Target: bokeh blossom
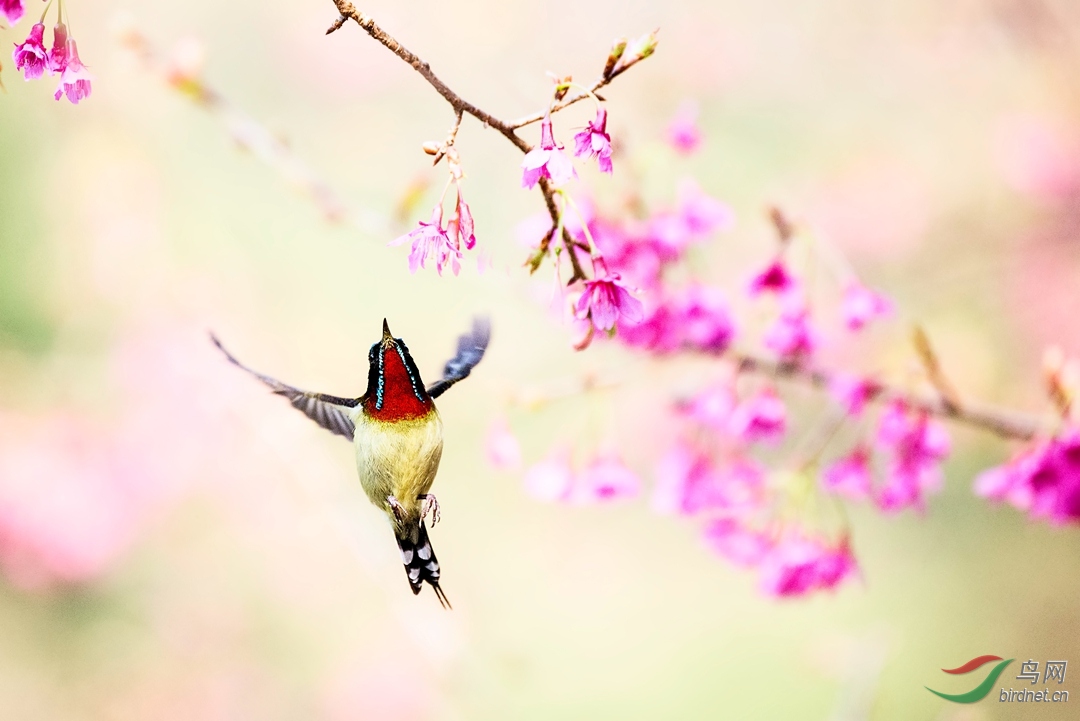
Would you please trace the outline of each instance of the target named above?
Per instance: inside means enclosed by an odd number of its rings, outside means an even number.
[[[619,457],[612,452],[600,454],[585,466],[576,480],[571,496],[572,501],[581,504],[591,504],[632,498],[640,494],[641,482],[637,475],[627,467]]]
[[[889,299],[855,281],[845,289],[842,302],[842,313],[845,323],[849,330],[856,331],[860,330],[873,320],[891,315],[893,311],[893,304]]]
[[[497,470],[516,470],[520,467],[522,459],[521,445],[504,418],[499,418],[490,426],[486,435],[485,444],[486,455],[490,464]]]
[[[1056,525],[1075,523],[1080,519],[1080,430],[1069,428],[1057,437],[1037,442],[1019,452],[1005,464],[986,470],[975,479],[975,491],[978,495],[997,501],[1005,501],[1036,519],[1045,519]]]
[[[781,440],[787,428],[787,413],[785,405],[774,390],[770,388],[743,400],[732,412],[728,424],[728,430],[731,435],[745,443],[764,442],[775,444]]]
[[[778,258],[753,277],[749,285],[749,294],[753,297],[767,292],[782,295],[787,293],[795,287],[796,282],[794,276],[789,272],[783,258]]]
[[[15,25],[22,17],[24,13],[24,9],[22,0],[0,0],[0,11],[6,18],[10,25]]]
[[[692,154],[698,150],[702,142],[702,133],[697,123],[698,113],[698,107],[696,103],[690,101],[682,103],[667,127],[666,137],[671,146],[680,153],[686,155]]]
[[[818,345],[818,335],[810,320],[810,312],[804,299],[793,294],[782,299],[781,312],[773,324],[766,330],[763,341],[765,346],[785,360],[791,360],[811,355]]]
[[[885,482],[878,491],[877,504],[884,511],[897,511],[909,507],[924,508],[925,495],[939,491],[943,477],[940,464],[950,451],[950,440],[943,425],[924,411],[910,408],[904,400],[894,400],[888,404],[879,417],[876,443],[886,456],[885,469]]]
[[[563,151],[563,146],[557,145],[554,139],[550,115],[546,115],[541,124],[541,143],[527,154],[522,162],[522,186],[531,189],[543,178],[548,178],[556,188],[577,177],[572,161]]]
[[[45,48],[43,39],[45,28],[43,22],[33,25],[29,34],[24,42],[15,46],[13,57],[17,70],[22,70],[27,81],[40,78],[48,67],[48,54]]]
[[[600,171],[610,174],[612,173],[612,163],[611,158],[612,152],[610,135],[606,132],[607,112],[602,106],[597,108],[597,114],[595,119],[589,122],[585,129],[574,136],[575,146],[575,157],[596,157]]]
[[[821,480],[822,486],[826,491],[855,500],[859,500],[869,497],[872,487],[872,471],[870,463],[870,451],[865,445],[859,444],[850,452],[825,467],[821,474]]]
[[[764,480],[764,469],[753,458],[737,456],[719,462],[709,454],[696,449],[686,442],[680,441],[658,461],[656,472],[656,482],[651,503],[656,512],[671,514],[694,515],[709,510],[730,511],[754,508],[761,502]]]

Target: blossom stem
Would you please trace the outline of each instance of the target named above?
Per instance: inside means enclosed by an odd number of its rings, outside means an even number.
[[[584,234],[589,246],[590,257],[595,258],[601,256],[596,247],[585,217],[572,197],[564,191],[559,190],[559,194],[564,198],[564,203],[572,207],[580,222]]]
[[[39,23],[43,24],[46,16],[47,16],[49,10],[50,10],[54,0],[49,0],[40,18]]]

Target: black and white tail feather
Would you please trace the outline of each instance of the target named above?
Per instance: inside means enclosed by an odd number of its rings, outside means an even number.
[[[429,540],[425,523],[421,521],[418,527],[413,527],[411,532],[395,533],[408,579],[414,595],[419,594],[425,581],[431,585],[440,603],[446,609],[452,608],[445,594],[439,585],[440,575],[440,567]]]

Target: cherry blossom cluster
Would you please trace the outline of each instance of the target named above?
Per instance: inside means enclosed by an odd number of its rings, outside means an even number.
[[[579,350],[590,344],[594,330],[606,330],[611,342],[661,359],[679,355],[716,356],[718,376],[670,405],[677,438],[656,462],[650,505],[658,513],[699,520],[705,546],[736,566],[756,569],[761,590],[772,596],[797,596],[832,588],[860,575],[843,503],[862,502],[890,515],[909,509],[922,513],[944,482],[942,464],[952,449],[948,432],[931,405],[869,376],[826,368],[819,359],[823,345],[855,341],[868,327],[895,314],[893,301],[862,283],[846,267],[830,291],[832,303],[822,303],[820,285],[809,292],[816,248],[778,210],[771,213],[780,240],[776,252],[749,278],[743,293],[769,320],[754,331],[739,328],[724,290],[697,280],[681,266],[690,247],[707,243],[734,223],[733,211],[689,180],[683,180],[674,205],[636,216],[602,213],[587,201],[567,201],[561,227],[572,241],[565,252],[590,254],[594,277],[570,282],[581,294],[568,306],[579,327],[573,342]],[[1059,368],[1050,387],[1065,419],[1057,433],[1020,450],[1007,464],[987,471],[976,480],[976,492],[1059,524],[1080,519],[1080,430],[1067,413],[1080,382]],[[560,447],[524,472],[526,492],[543,501],[577,504],[629,499],[644,486],[611,448],[574,467],[569,449]],[[829,421],[799,437],[776,381],[745,372],[743,360],[759,358],[826,388]],[[540,146],[525,158],[523,185],[545,178],[562,186],[577,176],[545,116]],[[702,138],[691,126],[693,110],[682,109],[668,128],[668,141],[678,153],[692,153]],[[510,447],[521,460],[508,426],[489,437],[489,454]],[[610,147],[602,114],[585,132],[604,129],[607,146],[578,139],[578,149]],[[798,264],[791,249],[802,242],[812,259]],[[943,382],[936,367],[926,370],[931,385]],[[941,389],[945,409],[954,402],[944,384]]]
[[[51,48],[46,49],[44,39],[45,29],[45,19],[52,4],[50,0],[38,23],[33,25],[27,38],[23,43],[15,45],[13,57],[17,69],[23,72],[26,81],[40,78],[47,72],[52,75],[60,75],[59,84],[54,94],[56,101],[65,96],[71,103],[76,104],[90,96],[92,77],[84,64],[80,60],[76,43],[63,21],[63,1],[58,0],[57,21],[53,29],[53,40]],[[13,25],[19,21],[24,13],[23,0],[0,0],[0,14],[5,15],[9,23]]]

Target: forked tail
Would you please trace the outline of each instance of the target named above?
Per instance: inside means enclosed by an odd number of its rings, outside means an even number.
[[[445,608],[451,608],[449,601],[439,585],[440,568],[431,546],[425,524],[422,520],[418,527],[412,527],[411,533],[397,534],[397,540],[409,582],[414,594],[419,594],[424,582],[431,585],[440,603]]]

